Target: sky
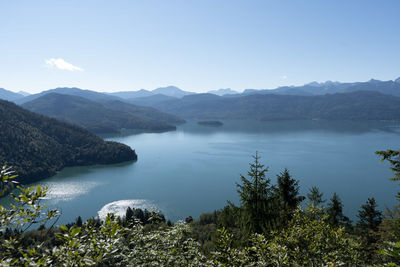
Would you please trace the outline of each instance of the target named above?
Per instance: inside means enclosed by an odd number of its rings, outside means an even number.
[[[200,92],[224,88],[241,91],[245,89],[270,89],[286,85],[300,85],[314,81],[322,82],[328,80],[345,82],[366,81],[372,78],[383,80],[392,80],[400,77],[400,1],[340,0],[295,0],[291,1],[245,0],[201,0],[91,1],[52,1],[30,0],[22,1],[2,0],[0,6],[0,87],[8,90],[34,93],[58,87],[74,87],[107,92],[139,90],[174,85],[187,91]]]

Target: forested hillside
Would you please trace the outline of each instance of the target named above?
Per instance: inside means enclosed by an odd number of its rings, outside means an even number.
[[[176,129],[176,126],[167,123],[177,123],[183,121],[175,116],[164,113],[148,107],[139,107],[116,100],[106,100],[101,103],[89,100],[85,98],[77,96],[54,93],[49,93],[21,105],[25,108],[31,111],[62,120],[82,126],[94,133],[119,133],[122,128],[131,129],[136,129],[152,131],[163,131]]]
[[[258,94],[236,97],[222,97],[210,94],[201,94],[185,96],[181,99],[166,101],[153,106],[165,112],[175,114],[180,114],[186,118],[211,119],[246,119],[269,120],[315,119],[338,120],[400,120],[400,98],[370,91],[360,91],[358,92],[322,95],[316,96],[300,96],[265,94]]]
[[[20,181],[26,183],[35,181],[53,175],[58,171],[67,166],[116,163],[125,161],[134,160],[137,158],[135,151],[128,146],[114,142],[107,142],[93,134],[82,128],[50,118],[30,112],[12,103],[0,99],[0,162],[8,165],[12,165],[18,173]]]

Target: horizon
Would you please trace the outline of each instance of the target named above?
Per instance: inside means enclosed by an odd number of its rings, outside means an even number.
[[[304,84],[298,85],[283,85],[273,88],[246,88],[238,90],[235,90],[231,88],[223,88],[208,90],[209,91],[198,92],[190,91],[175,85],[171,85],[161,86],[156,88],[148,89],[142,88],[133,90],[125,91],[121,90],[109,91],[100,91],[90,88],[83,88],[72,86],[58,86],[53,88],[49,88],[36,92],[30,93],[24,90],[14,91],[0,86],[0,88],[16,93],[28,93],[32,95],[37,94],[42,92],[59,88],[73,88],[92,91],[100,93],[109,93],[132,92],[136,92],[141,90],[152,91],[157,89],[171,87],[175,87],[186,92],[196,93],[197,94],[208,93],[211,91],[225,90],[229,89],[234,91],[238,93],[242,93],[246,90],[273,90],[282,87],[299,87],[307,85],[313,83],[317,83],[321,84],[329,82],[336,83],[347,83],[368,82],[372,80],[376,80],[384,82],[390,81],[394,81],[400,79],[400,75],[399,77],[387,80],[382,80],[371,78],[365,81],[345,81],[347,82],[339,81],[334,81],[330,80],[322,81],[312,81]]]
[[[172,85],[187,91],[201,93],[222,88],[229,88],[239,92],[245,89],[270,89],[282,86],[299,86],[314,81],[321,82],[329,80],[343,82],[396,79],[400,65],[400,52],[397,47],[400,37],[397,32],[400,21],[397,11],[400,7],[400,2],[396,1],[323,1],[292,2],[248,1],[206,1],[196,2],[176,0],[166,1],[79,1],[57,2],[44,0],[40,1],[9,1],[0,3],[3,15],[0,33],[4,41],[0,43],[0,87],[14,92],[25,91],[32,94],[60,86],[86,88],[100,92],[136,91],[142,88],[147,90]]]

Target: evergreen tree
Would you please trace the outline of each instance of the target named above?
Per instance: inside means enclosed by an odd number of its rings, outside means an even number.
[[[330,200],[330,202],[328,205],[327,212],[329,216],[329,221],[332,225],[337,227],[339,226],[343,226],[350,227],[351,223],[348,217],[346,217],[343,213],[343,205],[339,197],[335,192],[333,196]]]
[[[275,216],[272,213],[275,209],[271,207],[273,195],[272,196],[273,189],[270,183],[270,179],[265,176],[268,169],[263,167],[265,166],[260,163],[260,157],[257,151],[255,156],[253,156],[254,162],[249,164],[251,169],[248,172],[249,179],[242,175],[241,176],[242,184],[237,184],[239,194],[242,206],[242,222],[244,229],[251,233],[262,233],[267,228],[271,226]]]
[[[126,211],[126,213],[125,218],[127,222],[131,221],[132,220],[134,216],[134,212],[133,212],[132,208],[128,207]]]
[[[391,233],[394,238],[394,242],[388,243],[389,247],[384,249],[382,252],[383,255],[390,256],[396,263],[400,264],[400,220],[398,217],[390,220],[385,220],[392,225]],[[387,160],[391,165],[391,169],[394,173],[394,177],[390,178],[390,180],[395,181],[400,181],[400,150],[387,150],[385,151],[376,151],[375,153],[381,156],[381,162]],[[398,201],[400,201],[400,192],[398,192],[397,197]]]
[[[395,175],[391,180],[396,181],[400,180],[400,150],[389,150],[385,151],[380,151],[374,152],[377,154],[381,156],[382,157],[381,160],[382,161],[386,160],[390,162],[391,166],[391,170],[393,171]]]
[[[327,201],[323,199],[323,193],[319,191],[319,189],[315,186],[310,189],[310,193],[307,194],[307,197],[311,203],[314,207],[318,207],[325,202]]]
[[[376,202],[374,198],[368,198],[367,202],[363,205],[362,205],[358,215],[359,220],[356,226],[356,228],[362,237],[363,247],[365,254],[365,259],[369,264],[377,263],[377,257],[376,253],[378,249],[378,243],[377,245],[379,239],[378,228],[382,221],[382,214],[377,208]]]
[[[359,221],[357,224],[358,227],[364,230],[377,232],[378,228],[378,227],[382,221],[382,215],[381,211],[377,210],[377,206],[376,202],[374,198],[368,198],[366,204],[362,205],[358,215]]]
[[[83,223],[82,220],[81,216],[78,216],[75,223],[77,225],[75,226],[81,227]]]
[[[284,222],[291,219],[293,212],[297,207],[305,198],[304,196],[299,196],[299,182],[291,177],[289,172],[285,167],[284,171],[277,175],[277,185],[276,194],[279,205],[281,216]]]

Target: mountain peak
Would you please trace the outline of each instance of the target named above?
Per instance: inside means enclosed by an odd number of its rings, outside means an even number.
[[[230,94],[238,94],[238,92],[233,90],[230,88],[224,88],[226,89],[221,89],[208,91],[208,93],[209,93],[221,96],[223,95]]]
[[[27,92],[21,90],[21,91],[18,92],[18,94],[20,94],[24,96],[27,96],[31,94]]]
[[[382,81],[378,80],[371,78],[373,79],[371,79],[367,82],[372,83],[378,83]]]
[[[398,78],[393,82],[400,83],[400,77]]]
[[[157,88],[151,91],[154,94],[163,94],[169,96],[180,98],[186,95],[194,94],[191,92],[189,92],[182,90],[179,88],[175,86],[166,86],[168,87],[163,87]]]
[[[306,85],[316,87],[320,87],[321,85],[321,84],[315,81],[311,82],[307,84],[304,85]]]

